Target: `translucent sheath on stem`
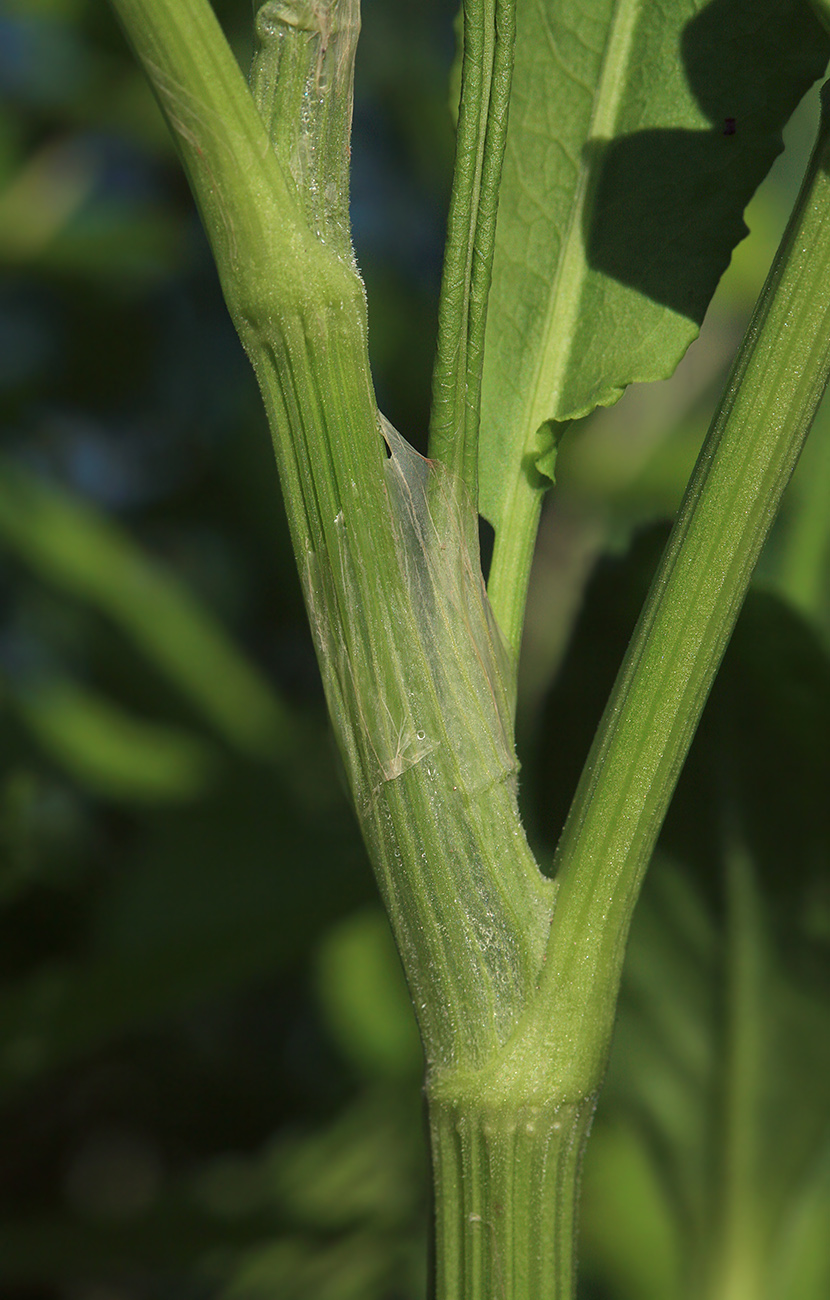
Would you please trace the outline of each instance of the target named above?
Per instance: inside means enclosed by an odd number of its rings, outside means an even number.
[[[377,411],[368,367],[365,296],[351,251],[346,220],[352,69],[359,21],[357,0],[268,0],[258,9],[252,93],[246,88],[205,0],[183,0],[172,9],[160,0],[113,0],[168,112],[212,240],[228,305],[257,375],[268,412],[291,532],[335,732],[342,752],[356,810],[403,958],[431,1067],[479,1067],[514,1031],[539,974],[554,894],[533,860],[518,817],[512,726],[512,682],[481,580],[475,511],[456,474],[415,454]]]
[[[302,539],[295,545],[332,720],[346,764],[354,803],[399,945],[431,1065],[479,1064],[514,1030],[541,963],[552,902],[552,887],[538,871],[521,829],[516,800],[516,764],[512,734],[512,678],[481,581],[475,509],[452,470],[419,457],[354,386],[368,377],[363,321],[358,332],[319,296],[309,303],[309,322],[333,309],[332,332],[322,347],[298,336],[286,344],[286,322],[261,313],[256,329],[243,334],[276,429],[287,431],[276,443],[285,482],[296,476]],[[269,1],[259,10],[252,89],[275,150],[293,180],[314,235],[339,258],[362,293],[343,226],[351,106],[350,77],[359,22],[356,0],[287,5]],[[364,445],[372,465],[357,466],[353,446]]]

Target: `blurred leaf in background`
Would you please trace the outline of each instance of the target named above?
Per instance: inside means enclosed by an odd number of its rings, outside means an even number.
[[[830,816],[826,795],[830,779],[830,654],[818,626],[759,583],[745,606],[687,762],[633,925],[609,1075],[586,1159],[583,1211],[583,1286],[586,1296],[678,1300],[731,1294],[818,1300],[830,1284],[830,1249],[825,1231],[830,1208]],[[543,710],[529,811],[541,841],[554,838],[578,773],[578,751],[590,743],[591,732],[666,535],[662,526],[640,534],[626,554],[602,561],[594,576],[561,672]],[[576,750],[565,763],[557,738],[568,734]]]
[[[285,525],[267,428],[167,131],[107,8],[90,0],[2,0],[0,15],[0,747],[0,1289],[5,1300],[239,1296],[291,1286],[297,1295],[414,1295],[424,1286],[424,1170],[418,1041],[399,967],[340,781]],[[354,189],[355,238],[371,290],[374,366],[385,410],[417,440],[425,427],[445,204],[453,147],[445,83],[452,52],[450,4],[429,3],[405,20],[378,0],[361,55]],[[249,56],[250,11],[231,0],[216,7],[243,64]]]

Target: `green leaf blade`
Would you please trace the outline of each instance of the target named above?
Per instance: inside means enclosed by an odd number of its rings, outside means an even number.
[[[579,8],[563,0],[527,0],[519,6],[513,97],[505,158],[484,367],[479,467],[482,514],[499,530],[533,527],[534,511],[527,503],[548,485],[536,465],[548,474],[559,425],[616,401],[630,382],[667,378],[695,336],[712,294],[735,246],[744,235],[743,209],[781,148],[781,130],[801,96],[826,67],[830,45],[806,2],[715,0],[701,8],[691,0],[671,0],[661,5],[635,0],[597,0]],[[494,556],[496,590],[507,580]]]

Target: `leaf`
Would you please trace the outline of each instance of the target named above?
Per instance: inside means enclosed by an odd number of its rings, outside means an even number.
[[[783,1296],[819,1300],[830,1282],[830,1249],[825,1228],[830,1210],[830,1142],[827,1127],[830,1057],[830,1009],[826,988],[813,987],[785,960],[772,907],[759,888],[759,874],[743,846],[734,842],[726,862],[720,900],[706,898],[688,865],[662,858],[652,865],[653,876],[633,930],[608,1087],[598,1118],[598,1142],[587,1158],[586,1187],[598,1189],[597,1202],[586,1201],[586,1230],[596,1254],[593,1271],[612,1275],[623,1258],[630,1283],[621,1294],[679,1300],[701,1294],[731,1294],[729,1281],[741,1276],[745,1294],[766,1300]],[[651,1247],[638,1260],[613,1226],[620,1210],[624,1216],[635,1187],[648,1220],[638,1225],[639,1239],[661,1245],[661,1289],[651,1285],[655,1262]]]
[[[210,746],[193,732],[133,716],[112,701],[66,677],[53,675],[17,692],[10,688],[12,702],[44,751],[82,785],[108,798],[130,802],[178,802],[203,794],[214,772],[216,757]]]
[[[331,1245],[299,1238],[282,1238],[249,1254],[230,1285],[220,1293],[222,1300],[269,1300],[276,1295],[288,1300],[381,1300],[389,1294],[390,1250],[384,1239],[366,1232],[348,1237]]]
[[[497,530],[511,519],[516,496],[542,488],[564,423],[617,400],[629,382],[667,378],[694,337],[733,248],[746,232],[742,210],[781,148],[781,129],[803,93],[826,67],[830,44],[805,0],[713,0],[702,7],[689,0],[642,4],[637,0],[596,0],[576,7],[567,0],[519,0],[515,73],[501,197],[484,366],[480,452],[480,509]]]
[[[326,925],[364,904],[373,885],[354,824],[329,772],[321,768],[322,800],[312,809],[277,783],[267,764],[225,765],[207,799],[148,810],[138,845],[123,854],[121,871],[109,871],[94,894],[69,902],[65,893],[58,896],[70,917],[83,908],[83,944],[72,942],[72,926],[66,926],[69,947],[42,957],[36,949],[29,968],[0,983],[0,1097],[58,1067],[255,980],[271,978],[319,941]],[[16,921],[11,915],[1,938],[7,946]]]
[[[101,611],[127,634],[159,671],[180,690],[228,743],[247,754],[290,756],[294,729],[269,683],[242,654],[219,623],[173,575],[143,553],[117,524],[78,498],[44,482],[18,464],[4,457],[0,462],[0,541],[47,581]]]
[[[417,1079],[423,1074],[423,1055],[412,1005],[389,925],[381,909],[374,907],[352,915],[327,931],[317,955],[317,978],[318,996],[331,1033],[346,1059],[367,1076],[397,1079]]]
[[[823,630],[825,641],[830,642],[830,513],[826,508],[830,495],[830,402],[825,398],[820,407],[784,502],[784,509],[776,545],[765,559],[765,579]]]
[[[295,1300],[383,1300],[389,1296],[423,1294],[407,1286],[408,1260],[415,1238],[421,1251],[422,1218],[423,1154],[420,1131],[421,1100],[417,1086],[398,1092],[375,1087],[362,1094],[324,1129],[277,1139],[265,1154],[260,1176],[281,1213],[279,1217],[295,1230],[292,1236],[278,1237],[243,1256],[220,1293],[223,1300]]]
[[[755,1300],[822,1300],[830,1291],[830,956],[830,748],[830,656],[815,628],[775,596],[752,589],[737,625],[685,767],[632,924],[610,1065],[586,1159],[582,1257],[585,1273],[615,1300],[697,1300],[698,1295],[749,1295]],[[638,538],[628,557],[604,560],[591,584],[572,645],[546,711],[538,784],[524,787],[536,833],[554,840],[617,661],[632,628],[663,541],[662,528]],[[563,757],[562,734],[568,734],[577,754]]]

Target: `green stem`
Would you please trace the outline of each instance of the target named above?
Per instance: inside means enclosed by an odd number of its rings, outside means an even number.
[[[436,1293],[440,1300],[544,1300],[571,1295],[574,1288],[577,1191],[581,1160],[593,1113],[593,1103],[559,1105],[551,1098],[541,1104],[516,1097],[490,1105],[486,1096],[476,1095],[470,1098],[430,1098],[429,1113],[436,1196],[435,1233]]]
[[[237,314],[245,310],[244,295],[255,292],[265,265],[283,254],[282,297],[287,301],[302,294],[306,276],[324,273],[326,261],[305,223],[302,206],[271,149],[265,127],[208,0],[178,0],[174,6],[166,0],[111,0],[111,5],[146,72],[178,148],[215,255],[224,290]]]
[[[112,0],[147,67],[179,140],[215,251],[230,311],[259,381],[269,419],[292,538],[334,728],[343,757],[355,807],[404,962],[431,1065],[477,1067],[513,1033],[541,965],[552,905],[552,886],[539,872],[519,823],[511,717],[511,683],[480,578],[475,513],[453,473],[416,455],[378,413],[368,365],[365,298],[344,227],[353,60],[358,27],[358,0],[265,0],[258,13],[252,99],[205,0]]]
[[[487,590],[492,609],[504,636],[513,664],[518,665],[523,634],[529,584],[545,490],[535,465],[529,465],[511,486],[510,498],[503,515],[508,522],[497,528]]]
[[[439,1276],[445,1278],[439,1300],[568,1300],[573,1292],[572,1268],[565,1260],[578,1184],[579,1151],[607,1060],[625,944],[633,907],[678,775],[755,565],[830,372],[830,128],[826,112],[802,192],[747,334],[592,749],[556,857],[558,889],[544,965],[515,1034],[478,1069],[433,1068],[427,1086],[433,1125]],[[551,1108],[573,1117],[570,1157],[549,1147]],[[543,1192],[549,1224],[528,1227],[547,1158],[556,1172],[554,1189]],[[533,1155],[516,1125],[534,1109],[544,1119],[537,1153]],[[517,1260],[545,1258],[552,1261],[529,1280]]]
[[[826,90],[819,136],[796,207],[751,322],[590,753],[555,859],[559,892],[540,992],[545,1018],[535,1030],[546,1041],[575,1043],[571,1065],[582,1059],[576,1073],[581,1076],[591,1055],[600,1069],[610,1038],[617,989],[631,913],[682,765],[758,558],[827,382],[830,366],[830,133]]]
[[[259,0],[255,20],[256,47],[251,74],[252,93],[276,155],[316,238],[354,269],[348,205],[354,61],[360,27],[360,0],[294,0],[293,4]]]
[[[441,1300],[566,1300],[573,1290],[572,1233],[579,1158],[607,1055],[626,934],[636,895],[676,778],[757,558],[830,369],[830,152],[826,119],[801,199],[752,325],[595,744],[559,849],[557,902],[534,864],[517,813],[509,676],[483,591],[477,557],[474,500],[479,361],[495,214],[495,181],[507,94],[506,49],[495,19],[512,20],[511,0],[469,0],[468,13],[481,16],[481,49],[469,29],[468,104],[478,66],[487,118],[473,115],[461,146],[437,376],[436,464],[422,461],[379,417],[369,374],[364,293],[344,236],[346,167],[357,0],[270,0],[261,6],[254,102],[206,0],[111,0],[145,65],[174,132],[213,246],[229,308],[259,379],[270,421],[291,530],[330,709],[356,808],[407,970],[429,1061],[428,1093],[433,1124]]]
[[[464,483],[472,502],[477,503],[477,466],[481,384],[487,304],[491,279],[500,179],[506,134],[515,32],[515,0],[464,0],[462,81],[457,133],[455,172],[450,206],[439,314],[438,346],[433,381],[433,399],[428,456],[446,464]]]

